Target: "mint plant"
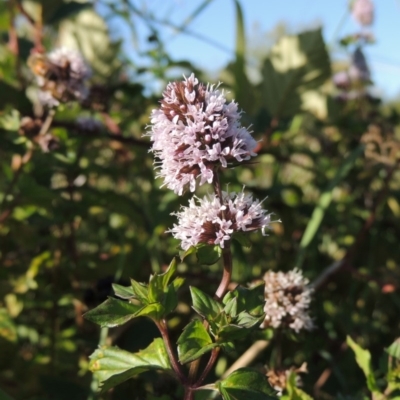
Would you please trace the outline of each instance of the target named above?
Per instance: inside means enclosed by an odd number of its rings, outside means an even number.
[[[241,113],[234,101],[228,103],[222,90],[212,85],[202,85],[193,74],[181,82],[170,83],[164,93],[160,108],[153,111],[148,135],[153,143],[152,150],[156,157],[157,176],[163,178],[165,185],[180,196],[189,189],[193,193],[199,185],[210,183],[214,192],[203,198],[192,197],[188,206],[174,213],[179,221],[168,231],[181,242],[181,261],[190,253],[197,253],[199,260],[211,259],[215,262],[222,258],[221,281],[214,295],[208,294],[195,287],[190,288],[192,307],[197,315],[183,330],[176,344],[171,342],[168,325],[168,315],[177,307],[179,291],[184,279],[175,277],[179,260],[175,257],[166,272],[152,275],[146,284],[132,280],[129,287],[114,285],[115,295],[121,299],[110,298],[94,309],[86,313],[85,317],[103,327],[113,327],[121,325],[133,318],[144,316],[150,318],[158,328],[162,339],[156,338],[149,347],[135,354],[114,347],[97,349],[91,357],[91,369],[99,380],[104,390],[145,371],[155,369],[171,374],[184,386],[184,400],[194,399],[194,393],[203,390],[217,391],[225,399],[276,399],[276,391],[271,387],[265,374],[248,368],[238,369],[225,378],[212,384],[204,385],[205,379],[214,366],[220,352],[234,347],[234,342],[260,327],[265,318],[264,285],[258,284],[250,288],[238,287],[232,291],[227,291],[231,280],[233,264],[231,245],[232,240],[242,241],[241,235],[260,229],[264,235],[271,223],[271,215],[262,208],[262,203],[243,191],[239,193],[222,191],[220,176],[224,169],[246,161],[255,156],[254,150],[256,143],[249,131],[240,124]],[[200,369],[200,361],[203,356],[209,357],[205,367]]]

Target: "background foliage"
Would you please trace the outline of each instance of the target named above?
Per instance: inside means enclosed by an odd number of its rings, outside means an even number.
[[[107,299],[113,282],[129,284],[129,277],[146,282],[150,273],[163,271],[177,252],[177,242],[164,232],[176,220],[170,214],[187,201],[160,187],[160,182],[154,179],[153,160],[147,139],[143,138],[150,110],[157,106],[160,95],[148,81],[162,84],[194,71],[206,82],[208,75],[185,60],[171,60],[159,38],[159,28],[132,1],[96,2],[56,0],[10,1],[0,3],[1,57],[0,106],[0,397],[18,399],[95,399],[96,383],[88,369],[88,357],[100,343],[112,343],[132,352],[144,348],[159,334],[148,320],[136,319],[124,326],[108,331],[82,319],[82,314]],[[245,112],[244,117],[259,142],[257,162],[224,174],[224,183],[239,191],[244,184],[259,198],[268,197],[264,205],[283,221],[274,225],[270,236],[251,235],[252,248],[234,247],[234,282],[245,284],[259,278],[269,269],[286,271],[299,266],[316,288],[311,311],[317,327],[314,332],[282,337],[260,353],[252,366],[263,369],[264,365],[288,368],[308,363],[308,373],[302,375],[303,390],[317,399],[363,399],[386,389],[385,375],[392,360],[384,350],[399,336],[400,222],[400,118],[397,104],[388,104],[369,95],[365,86],[360,97],[340,101],[330,78],[335,67],[319,29],[281,37],[260,60],[259,81],[250,80],[246,63],[246,38],[240,1],[235,1],[237,20],[236,56],[220,73],[221,80]],[[55,146],[43,149],[32,137],[20,133],[21,118],[44,116],[35,94],[35,82],[26,62],[31,50],[42,44],[48,49],[60,46],[78,47],[92,67],[91,96],[85,105],[71,104],[58,107],[51,128]],[[106,15],[118,16],[135,31],[134,19],[141,18],[152,28],[152,50],[148,51],[149,66],[144,70],[127,59],[122,50],[122,43],[108,27]],[[220,267],[200,265],[190,258],[178,267],[186,281],[180,301],[170,323],[175,340],[194,313],[188,306],[190,284],[206,291],[219,283]],[[175,392],[175,382],[149,371],[144,378],[131,379],[100,397],[106,399],[170,398],[164,394]],[[223,354],[213,373],[217,379],[256,339],[265,338],[261,331],[258,336],[241,342],[232,352]],[[355,344],[347,336],[371,352],[372,367],[358,369],[354,354]],[[76,126],[77,117],[90,116],[102,122],[102,129],[82,132]],[[293,388],[288,391],[289,399],[305,398]],[[391,370],[393,385],[398,385],[399,376]],[[209,2],[205,0],[196,12],[201,13]],[[395,391],[383,398],[395,398]]]

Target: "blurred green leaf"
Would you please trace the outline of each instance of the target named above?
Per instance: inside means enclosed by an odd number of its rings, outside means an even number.
[[[77,13],[74,17],[61,21],[59,33],[59,41],[61,46],[79,49],[82,54],[92,67],[97,77],[102,79],[104,82],[108,79],[120,69],[121,64],[117,56],[120,47],[120,43],[111,41],[107,25],[101,16],[94,9],[83,9]]]
[[[400,339],[396,339],[386,350],[387,353],[391,356],[395,358],[400,360]]]
[[[305,251],[307,247],[308,247],[318,230],[325,214],[325,213],[331,202],[334,190],[338,185],[347,175],[363,152],[365,147],[361,145],[352,151],[339,167],[334,177],[320,196],[318,203],[313,212],[302,237],[300,244],[300,248],[296,264],[299,269],[304,261]]]
[[[356,357],[356,361],[359,367],[361,368],[365,375],[368,388],[371,392],[379,392],[376,382],[374,374],[372,370],[371,361],[371,356],[370,351],[362,349],[356,342],[354,342],[350,336],[347,336],[346,341],[349,346],[354,352]]]
[[[262,69],[263,79],[261,85],[263,102],[272,116],[276,118],[293,116],[301,110],[314,111],[310,104],[307,105],[307,96],[310,96],[310,91],[315,91],[330,77],[331,73],[329,56],[322,36],[321,29],[318,29],[301,33],[297,35],[282,37],[279,41],[271,50],[269,55],[265,61]]]
[[[103,392],[145,371],[152,370],[161,370],[170,371],[171,369],[168,356],[162,338],[157,338],[145,349],[133,354],[115,347],[104,347],[97,350],[90,356],[90,360],[89,368],[100,382],[100,387]]]

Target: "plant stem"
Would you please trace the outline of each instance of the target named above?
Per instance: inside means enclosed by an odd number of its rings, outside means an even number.
[[[187,379],[183,372],[175,354],[170,340],[166,320],[160,321],[155,321],[156,325],[160,332],[162,337],[172,366],[177,376],[183,385],[187,382]]]
[[[223,251],[223,273],[221,281],[214,296],[217,300],[221,300],[227,290],[231,280],[232,270],[232,257],[230,241],[226,241]],[[203,372],[198,380],[196,381],[196,376],[200,363],[201,358],[198,359],[191,363],[189,371],[189,382],[195,382],[198,386],[204,380],[211,369],[214,365],[219,353],[219,348],[215,348],[212,352],[211,356]],[[218,171],[219,170],[214,170],[214,175],[213,184],[215,195],[220,199],[221,205],[223,201],[222,192]],[[203,324],[208,331],[209,326],[208,322],[204,319]],[[221,211],[224,218],[224,210]]]
[[[199,379],[197,381],[195,385],[196,387],[200,386],[208,374],[215,363],[220,351],[220,348],[218,347],[213,349],[209,360]]]

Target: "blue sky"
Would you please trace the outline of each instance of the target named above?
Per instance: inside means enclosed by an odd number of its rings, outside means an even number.
[[[261,32],[271,31],[278,23],[285,23],[292,33],[309,27],[322,26],[325,39],[330,48],[334,49],[335,40],[347,34],[356,32],[359,28],[348,12],[348,0],[241,0],[245,21],[246,33],[250,36],[255,24]],[[206,70],[213,72],[223,67],[232,59],[235,43],[235,8],[233,0],[213,0],[191,23],[188,29],[195,34],[203,36],[206,40],[199,39],[192,35],[177,32],[170,28],[156,24],[155,27],[160,28],[168,53],[175,59],[185,59]],[[376,10],[374,23],[370,28],[376,39],[376,43],[367,47],[366,54],[378,92],[388,98],[400,96],[400,54],[398,40],[400,32],[400,0],[374,0]],[[168,19],[172,24],[180,26],[204,0],[130,0],[139,8],[153,14],[156,19]],[[140,19],[135,18],[134,23],[143,47],[149,31]],[[127,41],[125,49],[130,56],[139,63],[141,62],[131,42]],[[343,58],[344,54],[337,51],[332,51],[333,58]],[[209,43],[214,42],[220,46]]]

